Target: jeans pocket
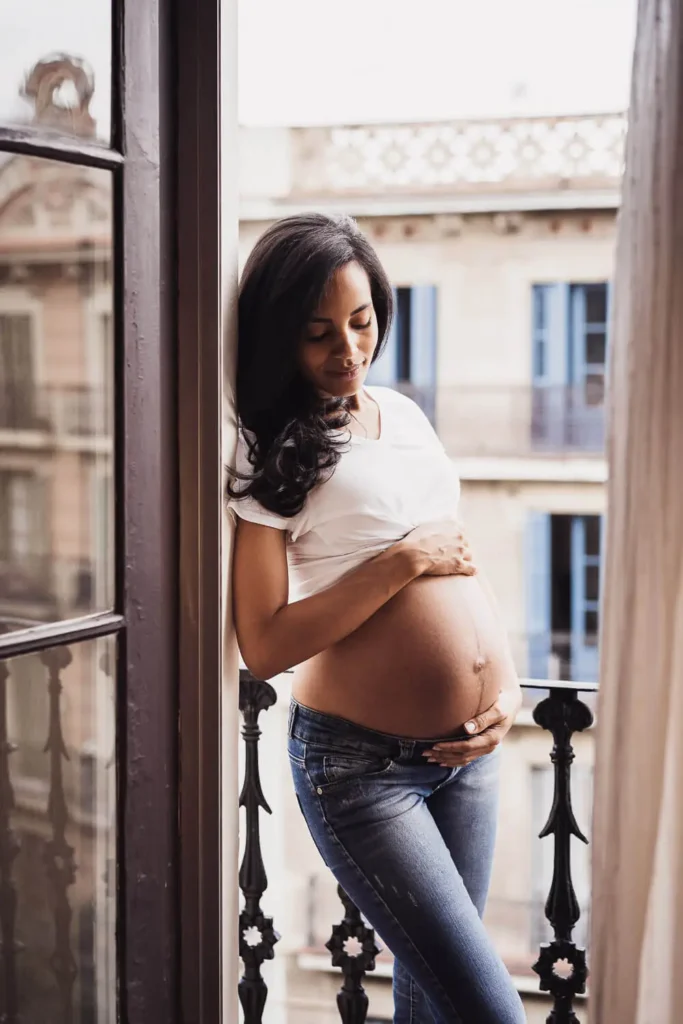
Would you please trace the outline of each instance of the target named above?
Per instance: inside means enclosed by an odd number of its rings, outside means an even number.
[[[329,786],[365,778],[376,778],[391,773],[395,767],[395,762],[390,758],[368,752],[359,752],[350,754],[332,753],[324,755],[322,761],[322,772],[325,783]]]

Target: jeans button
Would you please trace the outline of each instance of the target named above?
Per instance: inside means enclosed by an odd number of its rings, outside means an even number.
[[[322,788],[318,787],[316,791],[318,795],[322,795],[323,791]]]

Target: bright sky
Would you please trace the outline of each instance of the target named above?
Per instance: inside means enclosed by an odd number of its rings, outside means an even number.
[[[637,0],[239,0],[239,110],[241,123],[255,125],[308,124],[441,119],[533,113],[573,113],[623,110],[627,106]],[[40,58],[60,50],[85,58],[96,71],[96,91],[91,109],[102,135],[109,131],[109,0],[0,0],[0,119],[24,112],[17,93],[26,71]]]
[[[424,120],[534,113],[542,114],[617,111],[627,109],[637,0],[239,0],[239,93],[240,121],[254,125],[342,123]]]

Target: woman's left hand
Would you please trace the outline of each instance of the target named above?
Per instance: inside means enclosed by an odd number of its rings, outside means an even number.
[[[492,751],[498,746],[513,724],[522,702],[521,689],[517,687],[501,691],[497,700],[486,710],[465,724],[465,728],[471,737],[458,741],[439,742],[422,756],[431,763],[436,763],[444,767],[456,767],[463,766]]]

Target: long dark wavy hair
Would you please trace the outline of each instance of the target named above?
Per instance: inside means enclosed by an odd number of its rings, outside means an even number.
[[[254,246],[244,268],[239,289],[236,399],[239,427],[246,442],[251,471],[248,475],[230,469],[227,491],[230,498],[251,497],[268,510],[288,518],[300,512],[311,489],[334,471],[347,441],[343,433],[332,434],[349,423],[348,399],[323,398],[299,369],[297,354],[304,331],[334,273],[350,262],[357,262],[368,275],[378,328],[378,342],[372,361],[382,353],[393,314],[392,288],[373,248],[350,216],[309,213],[282,218],[267,229]]]

